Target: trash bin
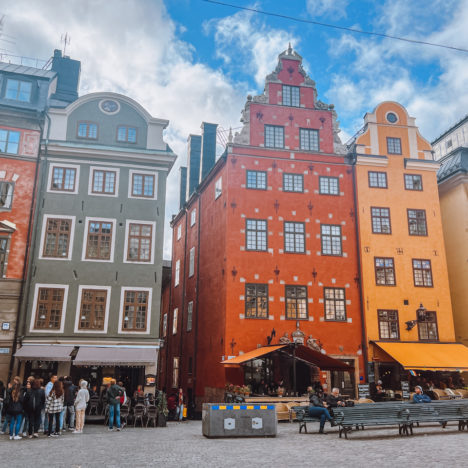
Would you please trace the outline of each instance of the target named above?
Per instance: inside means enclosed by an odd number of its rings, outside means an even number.
[[[203,404],[202,421],[202,427],[203,435],[208,438],[223,437],[275,437],[277,434],[277,421],[275,407],[274,405],[232,404],[215,404],[207,403]]]

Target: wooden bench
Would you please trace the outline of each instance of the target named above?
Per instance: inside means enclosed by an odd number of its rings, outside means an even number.
[[[412,424],[416,423],[433,422],[441,423],[444,428],[447,421],[454,421],[458,422],[458,428],[460,431],[466,428],[468,429],[468,400],[454,400],[448,401],[434,401],[430,403],[425,403],[417,404],[411,403],[407,404],[410,412],[410,416],[409,418]]]

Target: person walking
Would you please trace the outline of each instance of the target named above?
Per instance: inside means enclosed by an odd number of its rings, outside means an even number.
[[[48,418],[48,429],[47,433],[48,437],[60,435],[60,415],[63,410],[64,398],[62,382],[58,381],[54,382],[53,387],[48,396],[46,400],[46,406],[45,411]],[[55,431],[52,433],[54,419],[55,417]]]
[[[21,440],[22,438],[19,433],[21,427],[23,408],[23,394],[20,383],[19,378],[15,378],[11,387],[11,388],[7,390],[6,401],[6,412],[10,417],[10,429],[9,433],[10,437],[10,440]]]
[[[90,397],[89,392],[87,388],[88,384],[86,380],[80,380],[80,389],[78,392],[74,402],[75,411],[76,419],[76,424],[74,434],[79,434],[83,432],[83,430],[85,419],[85,411]]]
[[[29,421],[28,428],[29,439],[33,437],[37,438],[41,421],[41,417],[42,411],[45,405],[45,392],[41,387],[41,383],[39,379],[35,379],[27,382],[27,388],[24,400],[24,409]]]
[[[178,416],[178,420],[181,421],[183,420],[184,406],[184,396],[182,388],[179,388],[177,400],[178,405],[177,406]]]
[[[123,389],[117,385],[116,380],[112,378],[111,383],[108,389],[106,394],[109,407],[109,426],[108,430],[113,432],[114,416],[115,414],[115,419],[117,431],[121,431],[120,412],[120,397],[123,396]]]

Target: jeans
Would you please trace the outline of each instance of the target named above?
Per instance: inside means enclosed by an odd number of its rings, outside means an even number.
[[[74,428],[75,426],[75,409],[74,405],[70,405],[66,407],[67,412],[68,424],[68,428]]]
[[[120,416],[120,404],[118,403],[113,405],[109,403],[109,428],[112,429],[113,427],[114,418],[114,414],[115,412],[116,427],[119,428],[121,427]]]
[[[24,433],[27,432],[29,424],[28,414],[25,411],[23,414],[23,417],[20,429],[20,433]]]
[[[67,408],[65,405],[60,413],[60,430],[62,430],[64,425],[64,420]]]
[[[55,429],[54,434],[58,434],[59,433],[60,423],[60,418],[61,412],[56,412],[58,413],[47,413],[48,419],[48,429],[47,434],[50,436],[52,432],[54,417],[55,415]]]
[[[27,415],[29,421],[28,432],[29,435],[36,434],[38,433],[41,422],[41,411],[43,411],[39,408],[36,408],[36,409],[28,412]]]
[[[309,415],[313,417],[320,417],[320,430],[322,431],[325,425],[325,420],[331,421],[332,419],[327,409],[323,407],[321,407],[309,406]]]
[[[179,411],[178,417],[179,421],[182,421],[183,419],[184,406],[182,403],[178,408],[178,413]]]
[[[17,436],[19,433],[22,421],[22,414],[17,414],[19,415],[11,415],[10,428],[9,436]]]
[[[5,416],[5,420],[4,420],[2,428],[2,432],[5,433],[10,424],[11,419],[11,415],[7,414]]]

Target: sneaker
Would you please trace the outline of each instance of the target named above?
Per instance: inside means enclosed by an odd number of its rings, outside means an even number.
[[[109,433],[110,432],[113,432],[113,428],[108,428]]]
[[[73,434],[78,434],[81,432],[79,430],[75,430],[74,429]]]
[[[38,438],[39,436],[39,434],[38,433],[34,433],[33,436],[34,438]]]
[[[56,433],[54,433],[50,435],[53,437],[57,437],[60,435]]]
[[[75,428],[69,427],[68,430],[72,432],[75,432]]]
[[[13,440],[13,436],[11,434],[9,437],[10,440]]]
[[[4,435],[6,433],[4,431],[0,431],[0,435]]]
[[[33,438],[33,435],[29,435],[28,438],[31,439]]]
[[[23,438],[21,436],[17,435],[12,438],[15,440],[20,440]]]
[[[23,432],[22,436],[23,434],[23,437],[25,437],[27,436],[27,432]]]
[[[121,429],[119,426],[116,430],[120,432],[121,430]]]

